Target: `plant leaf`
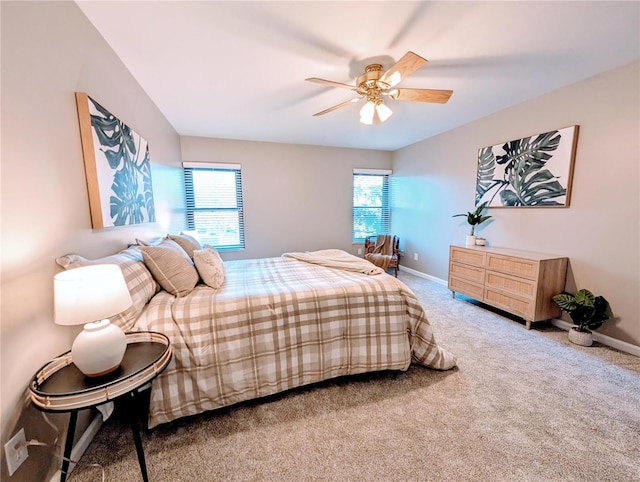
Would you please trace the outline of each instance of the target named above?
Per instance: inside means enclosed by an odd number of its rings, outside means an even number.
[[[564,311],[569,311],[574,310],[577,306],[574,296],[568,293],[562,293],[552,297],[553,301]]]
[[[539,168],[543,167],[546,161],[552,157],[548,152],[554,151],[558,148],[561,138],[557,130],[537,135],[532,140],[531,136],[508,142],[503,145],[504,154],[497,157],[497,164],[508,164],[504,167],[506,175],[519,163],[531,164]]]
[[[508,205],[534,206],[539,205],[555,205],[560,204],[552,199],[563,195],[564,197],[566,190],[547,169],[540,170],[539,164],[527,162],[524,159],[519,161],[510,172],[508,177],[509,183],[513,191],[513,198],[509,199],[513,204]]]
[[[493,148],[491,146],[480,149],[478,157],[478,167],[476,193],[475,200],[478,204],[484,195],[496,186],[502,185],[503,181],[493,179],[496,165],[495,156],[493,152]]]
[[[576,303],[582,306],[591,307],[595,307],[595,297],[592,292],[586,289],[582,289],[577,292],[575,296],[576,300]]]

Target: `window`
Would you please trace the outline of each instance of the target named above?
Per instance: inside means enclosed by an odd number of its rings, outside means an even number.
[[[389,189],[389,178],[392,171],[373,169],[354,169],[353,174],[353,217],[352,236],[353,242],[363,242],[367,236],[374,236],[378,234],[389,234],[390,216]]]
[[[184,170],[188,229],[197,230],[201,243],[209,244],[219,249],[241,249],[245,247],[244,236],[242,194],[241,166],[236,164],[217,164],[184,162],[183,166]]]

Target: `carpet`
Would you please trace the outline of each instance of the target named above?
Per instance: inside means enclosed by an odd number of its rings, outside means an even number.
[[[386,372],[339,379],[169,423],[142,433],[150,481],[254,481],[324,480],[379,481],[640,481],[640,358],[599,345],[585,349],[568,343],[565,332],[547,324],[534,324],[532,330],[525,330],[523,322],[464,299],[453,299],[445,286],[401,271],[399,276],[414,292],[424,306],[438,342],[458,357],[458,367],[445,373],[414,365],[406,372]],[[100,480],[101,466],[108,481],[139,481],[141,477],[131,433],[119,405],[114,415],[105,422],[68,480],[75,482]]]

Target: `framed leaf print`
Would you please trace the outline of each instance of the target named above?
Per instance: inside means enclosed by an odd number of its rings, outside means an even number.
[[[579,126],[576,125],[479,149],[476,193],[475,198],[476,206],[488,201],[488,207],[569,207],[573,171]]]
[[[94,229],[151,222],[155,222],[155,213],[148,144],[143,138],[85,93],[76,92],[76,100],[89,198],[92,225]]]

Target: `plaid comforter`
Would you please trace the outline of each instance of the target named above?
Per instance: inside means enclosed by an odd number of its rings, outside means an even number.
[[[456,365],[456,358],[437,346],[422,307],[409,288],[397,279],[386,274],[369,275],[310,264],[290,258],[281,257],[226,262],[226,281],[218,291],[200,284],[187,297],[177,298],[163,291],[154,296],[147,308],[148,329],[166,334],[172,342],[174,356],[167,369],[153,381],[150,402],[149,427],[186,416],[339,376],[382,370],[406,370],[412,361],[437,369],[449,369]]]

